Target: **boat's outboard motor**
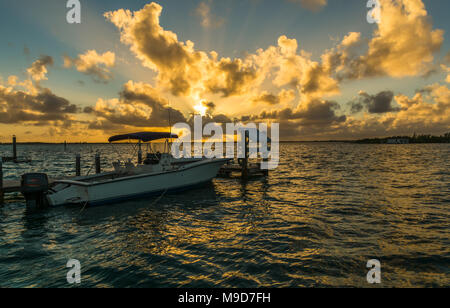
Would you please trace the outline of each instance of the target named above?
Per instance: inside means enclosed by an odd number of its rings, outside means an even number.
[[[47,206],[46,194],[48,190],[49,183],[47,175],[42,173],[31,173],[22,175],[21,186],[21,191],[25,198],[26,199],[27,207],[34,208],[42,208]]]

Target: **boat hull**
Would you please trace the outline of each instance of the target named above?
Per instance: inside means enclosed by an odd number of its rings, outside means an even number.
[[[121,202],[138,198],[171,192],[182,191],[208,182],[216,177],[221,167],[227,161],[216,159],[195,163],[178,170],[168,172],[153,174],[146,174],[127,177],[96,183],[79,183],[67,184],[65,188],[47,195],[50,206],[56,206],[74,204],[82,204],[92,206]]]

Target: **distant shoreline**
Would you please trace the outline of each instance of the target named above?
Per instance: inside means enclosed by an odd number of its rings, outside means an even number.
[[[302,140],[292,141],[284,140],[286,141],[280,141],[280,143],[344,143],[367,144],[412,144],[435,143],[450,143],[450,132],[440,136],[426,135],[418,135],[414,134],[413,136],[397,136],[378,138],[368,138],[356,140],[326,140],[306,141]],[[17,145],[86,145],[105,145],[111,143],[105,142],[95,142],[91,143],[85,142],[16,142]],[[11,145],[14,143],[10,142],[4,143],[0,142],[0,145]]]
[[[390,144],[386,140],[389,138],[382,138],[384,139],[352,140],[337,140],[315,141],[280,141],[279,143],[283,144],[296,143],[338,143],[361,144]],[[64,143],[35,142],[18,142],[17,145],[60,145],[64,146]],[[450,143],[450,139],[445,141],[415,142],[411,141],[407,143],[401,143],[404,144],[441,144]],[[107,145],[111,143],[67,143],[66,146],[81,145]],[[0,143],[0,145],[6,145],[12,146],[12,143]],[[127,144],[126,142],[121,144]]]

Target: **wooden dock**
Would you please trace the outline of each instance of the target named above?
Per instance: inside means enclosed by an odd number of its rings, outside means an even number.
[[[9,193],[20,192],[21,185],[20,181],[10,181],[4,180],[3,183],[3,192],[5,193]]]
[[[266,160],[261,158],[260,161],[256,163],[252,163],[250,160],[250,155],[249,144],[250,142],[249,131],[245,131],[244,140],[244,158],[239,159],[225,165],[220,169],[219,173],[219,177],[232,177],[238,173],[243,180],[254,177],[266,177],[269,175],[269,171],[262,168],[263,164]]]
[[[224,178],[236,177],[240,177],[244,179],[248,178],[257,177],[264,177],[268,176],[268,170],[261,169],[261,163],[249,163],[246,167],[235,162],[230,164],[224,165],[220,170],[218,176]]]
[[[30,158],[18,157],[17,152],[17,140],[16,136],[13,136],[12,141],[12,155],[14,156],[0,157],[1,158],[3,162],[12,162],[17,164],[22,163],[30,163],[31,161],[31,159]]]
[[[9,193],[17,193],[21,192],[21,180],[3,180],[3,164],[4,160],[0,156],[0,207],[4,202],[4,194]],[[49,178],[49,183],[50,185],[59,180],[68,180],[72,179],[81,175],[81,158],[80,154],[77,154],[75,160],[75,176],[69,176],[62,178],[57,178],[53,179]],[[101,173],[101,158],[99,153],[96,153],[95,158],[95,170],[97,174]],[[6,160],[6,162],[15,162],[10,160]]]

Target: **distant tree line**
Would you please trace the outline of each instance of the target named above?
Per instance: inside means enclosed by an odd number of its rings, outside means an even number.
[[[409,140],[409,143],[450,143],[450,132],[440,136],[426,135],[418,135],[414,134],[412,137],[408,136],[396,136],[384,138],[370,138],[358,140],[357,139],[356,143],[361,143],[366,144],[364,143],[373,144],[379,144],[388,143],[389,140],[397,139],[398,140]]]

